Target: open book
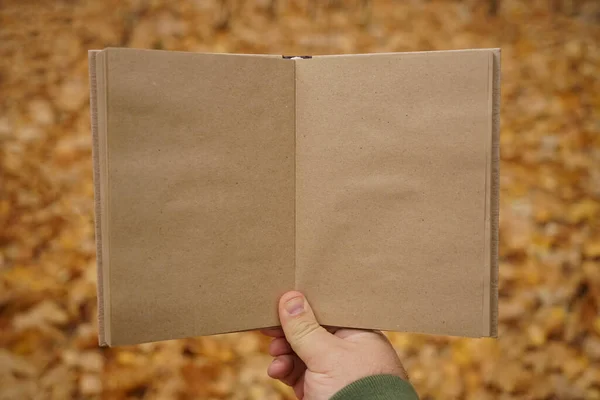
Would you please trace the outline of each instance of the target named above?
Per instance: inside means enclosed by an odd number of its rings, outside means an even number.
[[[323,325],[480,337],[496,335],[497,315],[498,167],[500,55],[498,49],[305,57],[211,54],[111,48],[90,53],[91,99],[98,255],[100,339],[102,345],[119,345],[278,326],[277,300],[286,290],[302,290]]]

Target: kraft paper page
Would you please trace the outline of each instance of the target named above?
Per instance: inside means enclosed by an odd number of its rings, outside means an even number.
[[[314,303],[318,318],[330,325],[471,336],[488,336],[495,321],[491,321],[489,311],[490,260],[490,238],[485,233],[490,215],[489,179],[492,150],[492,50],[319,57],[297,62],[296,227],[296,286]]]
[[[289,88],[293,82],[294,64],[280,58],[231,55],[208,55],[137,50],[109,49],[106,53],[107,92],[108,200],[104,205],[111,229],[103,232],[103,240],[110,245],[109,275],[111,345],[136,343],[248,329],[278,324],[274,302],[284,291],[294,287],[294,91]]]

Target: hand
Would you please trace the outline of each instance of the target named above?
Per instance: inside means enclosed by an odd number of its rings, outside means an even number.
[[[282,295],[279,304],[279,315],[282,327],[263,330],[263,334],[274,338],[269,346],[269,353],[275,358],[266,371],[270,377],[280,380],[293,388],[298,399],[315,400],[328,400],[337,392],[354,381],[369,376],[383,374],[395,375],[407,380],[406,373],[393,347],[384,335],[380,332],[350,329],[323,328],[317,321],[308,301],[300,292],[293,291]]]

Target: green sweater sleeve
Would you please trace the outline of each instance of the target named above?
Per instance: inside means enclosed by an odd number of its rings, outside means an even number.
[[[335,394],[330,400],[418,400],[418,395],[410,383],[396,376],[390,375],[376,375],[363,378],[348,385]]]

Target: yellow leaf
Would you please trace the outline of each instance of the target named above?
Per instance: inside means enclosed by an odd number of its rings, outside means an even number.
[[[547,338],[545,333],[539,326],[535,325],[531,325],[528,329],[527,333],[532,344],[537,347],[537,346],[541,346],[545,343]]]
[[[566,313],[565,309],[562,307],[553,307],[550,312],[546,321],[545,320],[546,329],[550,332],[562,327],[565,321]]]
[[[3,200],[1,201],[0,202],[0,217],[3,217],[8,216],[9,212],[10,212],[11,206],[8,200]]]
[[[116,358],[118,363],[122,365],[138,365],[140,364],[139,359],[139,357],[134,353],[126,351],[122,351],[118,353]]]
[[[585,243],[584,248],[584,255],[587,257],[593,258],[600,257],[600,239],[597,239],[597,240],[590,242]]]
[[[584,221],[593,221],[597,216],[600,206],[596,201],[590,199],[586,199],[572,205],[569,209],[567,213],[567,220],[572,223],[578,223]]]
[[[467,365],[471,363],[472,359],[471,355],[468,348],[461,344],[463,342],[457,342],[453,347],[453,359],[455,363],[461,366]]]
[[[593,324],[594,329],[599,336],[600,334],[600,317],[596,317]]]
[[[586,392],[586,398],[589,400],[600,400],[600,390],[593,388]]]
[[[563,370],[566,376],[571,380],[575,379],[578,376],[588,367],[589,362],[586,358],[582,357],[575,358],[566,360],[563,365]]]

